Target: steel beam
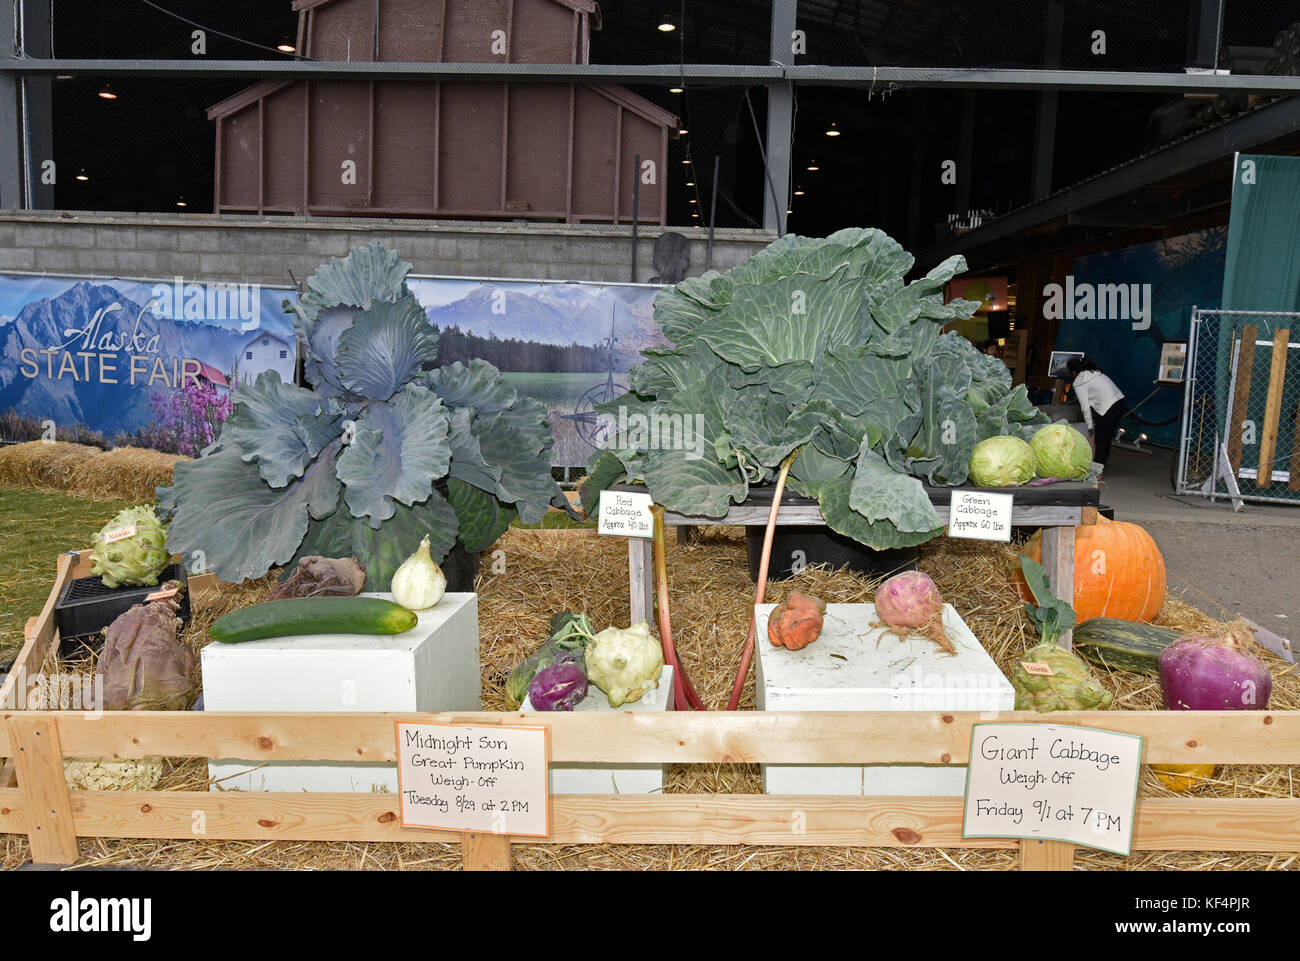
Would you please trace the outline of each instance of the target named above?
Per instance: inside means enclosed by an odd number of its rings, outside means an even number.
[[[875,66],[667,64],[637,65],[597,64],[525,64],[309,61],[37,59],[6,58],[0,50],[0,72],[22,75],[80,74],[101,77],[226,77],[268,79],[327,78],[393,78],[487,82],[661,83],[683,79],[695,85],[762,84],[785,80],[803,84],[880,89],[889,85],[935,87],[1130,92],[1300,94],[1300,77],[1288,76],[1198,74],[1052,69],[923,68]]]
[[[23,76],[19,83],[20,108],[25,108],[25,141],[23,147],[23,173],[25,184],[25,205],[34,209],[51,209],[54,205],[54,184],[44,182],[44,163],[53,160],[52,79],[49,75]],[[23,16],[22,32],[23,52],[27,58],[49,58],[51,51],[50,3],[27,0],[22,4]],[[71,171],[56,171],[56,175],[71,176]]]
[[[765,145],[768,184],[764,194],[764,229],[774,231],[781,237],[786,233],[788,201],[790,197],[790,174],[793,132],[793,84],[788,80],[777,80],[768,83],[767,125]],[[770,47],[770,66],[779,67],[792,61],[792,35],[796,27],[797,0],[774,0],[772,5]]]
[[[1164,149],[1152,152],[1121,167],[1017,210],[984,226],[925,250],[917,258],[922,263],[936,263],[951,255],[1007,238],[1059,218],[1067,218],[1071,212],[1093,207],[1128,193],[1196,169],[1212,162],[1230,159],[1235,151],[1250,150],[1286,134],[1300,132],[1300,98],[1289,98],[1257,109]]]
[[[1051,193],[1059,93],[1053,90],[1044,90],[1038,96],[1034,160],[1032,180],[1032,196],[1034,200],[1042,199]],[[1063,6],[1060,0],[1049,0],[1044,12],[1045,46],[1045,62],[1049,68],[1059,67],[1062,47],[1064,17]]]
[[[19,94],[19,77],[13,74],[0,73],[0,209],[20,209],[24,206],[22,194],[22,127]],[[17,28],[16,5],[12,3],[0,3],[0,56],[11,63],[17,51]]]

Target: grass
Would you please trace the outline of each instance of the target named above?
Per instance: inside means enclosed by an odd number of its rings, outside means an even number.
[[[120,510],[133,505],[136,501],[102,501],[29,488],[0,487],[0,665],[17,654],[23,642],[23,628],[27,618],[38,615],[47,598],[53,582],[57,555],[66,550],[89,548],[91,536]],[[595,523],[574,521],[561,511],[553,510],[540,523],[526,526],[532,529],[593,528]]]
[[[0,487],[0,664],[17,654],[23,642],[23,628],[27,618],[38,615],[46,600],[54,579],[57,554],[67,550],[88,548],[91,536],[120,510],[132,505],[132,501],[103,501],[26,488]]]

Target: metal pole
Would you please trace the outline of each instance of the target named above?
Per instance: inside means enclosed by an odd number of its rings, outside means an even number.
[[[720,167],[720,156],[716,155],[713,171],[712,196],[709,223],[709,228],[706,258],[706,271],[712,269],[712,256],[715,226],[719,171]]]
[[[22,189],[22,145],[24,141],[19,104],[19,90],[18,75],[13,73],[0,73],[0,208],[19,209],[23,208]],[[0,0],[0,58],[14,58],[18,52],[18,6],[10,0]]]
[[[764,199],[764,228],[785,236],[787,218],[786,211],[790,188],[791,146],[793,134],[793,83],[787,79],[768,83],[766,147],[766,164],[771,186]],[[770,41],[770,60],[772,65],[792,64],[792,36],[795,31],[798,5],[797,0],[773,0]]]
[[[640,171],[641,171],[641,155],[636,153],[634,163],[633,192],[632,228],[631,237],[631,262],[630,279],[632,283],[637,283],[638,231]]]

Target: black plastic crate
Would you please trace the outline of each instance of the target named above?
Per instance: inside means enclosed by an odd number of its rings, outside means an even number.
[[[73,579],[67,586],[55,605],[54,612],[61,639],[60,652],[63,657],[74,657],[86,647],[99,647],[88,643],[90,638],[106,629],[116,618],[136,604],[143,603],[148,595],[159,591],[162,585],[171,580],[179,581],[182,589],[177,614],[185,623],[190,619],[190,606],[186,574],[183,564],[173,563],[163,571],[156,586],[106,588],[98,575]]]

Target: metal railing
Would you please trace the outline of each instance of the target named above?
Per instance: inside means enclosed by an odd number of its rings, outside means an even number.
[[[1300,422],[1296,421],[1300,400],[1300,312],[1254,311],[1194,308],[1191,320],[1182,425],[1174,487],[1178,494],[1230,498],[1235,502],[1300,503]]]

